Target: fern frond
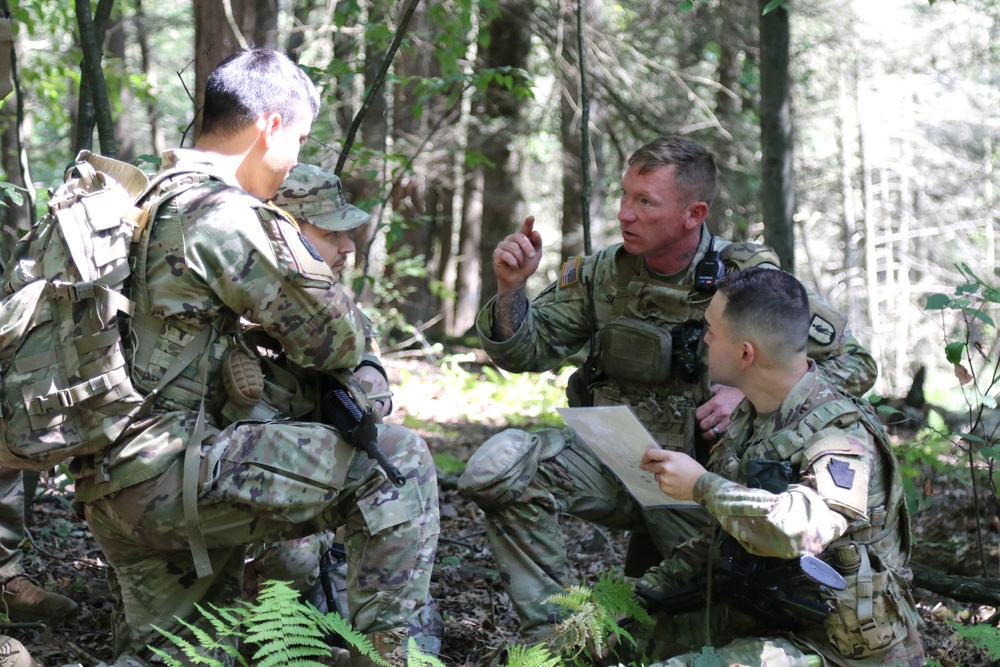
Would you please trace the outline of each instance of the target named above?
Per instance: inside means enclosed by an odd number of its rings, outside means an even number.
[[[507,667],[557,667],[563,664],[560,658],[552,655],[551,651],[543,645],[534,645],[529,647],[519,644],[509,647],[507,655]]]
[[[169,667],[181,667],[185,664],[200,664],[209,667],[226,667],[222,661],[212,656],[214,649],[219,648],[219,642],[211,638],[206,642],[199,638],[200,645],[196,645],[187,639],[166,631],[153,624],[152,627],[173,643],[188,660],[182,661],[153,646],[147,646],[152,651],[164,659]],[[208,637],[207,633],[185,621],[179,621],[186,627],[194,632],[197,637]]]
[[[348,621],[335,612],[324,614],[317,614],[318,625],[324,632],[337,634],[349,644],[365,655],[379,661],[379,664],[387,664],[377,653],[370,641],[364,634],[354,629]]]

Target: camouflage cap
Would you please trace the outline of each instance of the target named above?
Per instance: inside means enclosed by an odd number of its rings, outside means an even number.
[[[346,202],[339,178],[333,173],[312,165],[298,164],[291,170],[274,198],[273,203],[295,218],[307,220],[318,227],[328,231],[346,231],[358,227],[369,219],[370,215]]]

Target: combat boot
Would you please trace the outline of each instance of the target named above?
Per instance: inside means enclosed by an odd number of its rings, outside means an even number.
[[[5,613],[12,622],[31,622],[44,621],[57,622],[76,611],[77,605],[74,601],[64,596],[46,591],[33,584],[25,575],[18,575],[2,585],[2,597],[0,597],[0,612]]]
[[[5,635],[0,635],[0,667],[41,667],[41,665],[34,660],[22,643],[17,640]]]
[[[404,642],[407,637],[405,630],[401,629],[378,631],[365,635],[380,656],[393,667],[402,667],[406,664],[404,650]],[[356,648],[351,645],[351,667],[376,667],[377,663],[371,658],[358,652]]]

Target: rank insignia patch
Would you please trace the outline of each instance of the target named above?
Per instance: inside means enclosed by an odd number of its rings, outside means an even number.
[[[575,257],[564,263],[560,273],[559,287],[564,288],[579,282],[579,267],[583,257]]]
[[[822,345],[829,345],[834,342],[835,332],[835,327],[828,321],[819,315],[813,315],[810,323],[809,336],[811,339]]]
[[[828,466],[828,470],[834,483],[840,488],[847,490],[852,489],[855,476],[855,472],[851,467],[850,463],[840,460],[832,459]]]

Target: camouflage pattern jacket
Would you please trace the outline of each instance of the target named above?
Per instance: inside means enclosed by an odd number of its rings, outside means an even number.
[[[911,574],[907,567],[910,551],[909,526],[899,470],[876,418],[820,378],[814,363],[774,413],[758,414],[747,400],[734,413],[730,427],[709,461],[709,470],[695,484],[693,496],[749,553],[766,557],[793,558],[803,554],[817,555],[837,569],[848,583],[844,591],[828,591],[821,596],[833,609],[825,624],[799,632],[793,638],[839,665],[880,664],[911,664],[922,651],[916,632],[918,617],[909,589]],[[643,575],[644,585],[663,590],[705,569],[713,537],[705,537],[682,544],[671,559]],[[791,482],[781,493],[757,487],[757,474],[767,463],[789,462]],[[815,588],[799,592],[817,598]]]
[[[667,277],[651,272],[642,259],[626,254],[619,243],[590,256],[573,258],[563,266],[559,280],[546,288],[531,303],[526,318],[510,340],[493,341],[494,298],[479,313],[476,324],[482,346],[496,364],[511,372],[541,371],[551,369],[593,344],[598,349],[595,358],[601,359],[603,348],[616,341],[610,324],[628,320],[666,332],[673,337],[674,357],[686,355],[691,372],[686,379],[678,363],[673,363],[668,376],[649,383],[636,382],[630,368],[616,372],[615,363],[605,362],[588,388],[594,405],[629,405],[662,447],[692,453],[695,441],[694,408],[710,398],[705,346],[700,342],[703,317],[712,295],[694,289],[695,268],[708,251],[711,237],[703,225],[701,243],[691,265],[682,273]],[[871,387],[876,377],[875,360],[845,333],[846,319],[810,291],[810,304],[814,317],[809,350],[810,357],[818,361],[823,375],[845,390],[859,395]],[[734,244],[716,237],[713,244],[729,272],[757,265],[778,268],[778,257],[768,247],[750,243]],[[626,331],[619,347],[629,348],[631,342]]]
[[[132,378],[137,387],[151,392],[170,364],[200,332],[211,329],[207,355],[202,354],[155,396],[151,415],[136,422],[121,443],[106,454],[104,463],[89,460],[75,461],[78,501],[88,501],[151,478],[169,468],[182,454],[201,402],[204,398],[208,436],[225,424],[220,412],[226,399],[221,372],[222,361],[237,342],[241,317],[259,327],[280,344],[289,361],[302,368],[320,370],[354,369],[361,361],[365,350],[364,318],[349,296],[337,286],[328,267],[285,216],[242,190],[237,183],[202,177],[203,182],[162,203],[150,224],[148,246],[138,253],[132,297],[137,306],[131,324],[135,339]],[[163,169],[174,167],[209,173],[217,171],[207,153],[179,149],[165,153]],[[110,479],[102,480],[94,475],[102,466],[110,471]]]

